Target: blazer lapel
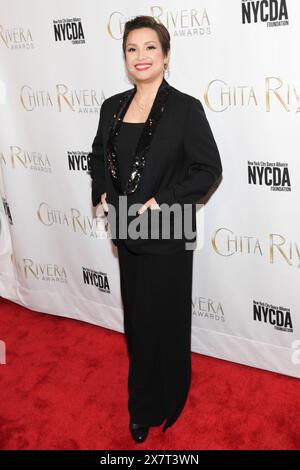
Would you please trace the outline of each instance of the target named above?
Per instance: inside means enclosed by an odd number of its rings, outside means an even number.
[[[106,150],[106,154],[108,166],[114,186],[118,194],[130,194],[136,191],[146,162],[146,154],[149,148],[158,123],[165,109],[169,93],[171,87],[167,81],[163,78],[158,90],[147,119],[144,126],[137,144],[134,158],[131,167],[128,179],[124,190],[121,186],[121,183],[119,175],[118,158],[116,149],[115,140],[127,110],[136,92],[136,84],[134,88],[125,92],[119,101],[118,106],[111,122],[109,129],[109,135]]]

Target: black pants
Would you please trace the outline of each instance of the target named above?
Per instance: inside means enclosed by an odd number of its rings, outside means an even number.
[[[192,280],[193,250],[185,250],[172,254],[165,255],[151,254],[137,254],[130,252],[125,244],[118,247],[121,291],[124,311],[124,328],[129,357],[128,388],[129,396],[128,403],[129,413],[134,422],[155,426],[161,424],[167,418],[163,432],[176,421],[184,407],[190,386],[191,376],[191,346]]]

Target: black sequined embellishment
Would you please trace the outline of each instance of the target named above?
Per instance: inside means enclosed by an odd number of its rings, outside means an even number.
[[[119,174],[118,160],[115,142],[115,138],[118,133],[125,114],[136,92],[136,86],[132,89],[128,91],[120,98],[119,102],[118,109],[114,115],[109,128],[109,134],[106,151],[107,162],[114,186],[118,194],[122,194],[126,195],[134,193],[138,186],[146,161],[146,153],[149,148],[158,122],[162,115],[166,105],[169,94],[170,86],[167,81],[163,78],[162,82],[158,90],[148,117],[145,123],[136,147],[135,153],[127,181],[124,190],[122,189]]]

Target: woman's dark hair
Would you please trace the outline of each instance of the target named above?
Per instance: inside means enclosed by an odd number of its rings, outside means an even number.
[[[145,27],[153,29],[157,33],[162,49],[164,56],[166,56],[170,48],[170,35],[166,27],[162,23],[158,23],[152,16],[144,16],[140,15],[126,22],[123,35],[123,50],[124,58],[126,58],[126,42],[128,34],[132,31],[136,29]]]

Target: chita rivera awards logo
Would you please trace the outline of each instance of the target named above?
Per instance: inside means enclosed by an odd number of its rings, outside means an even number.
[[[0,164],[13,170],[17,170],[21,169],[30,171],[46,173],[52,173],[52,163],[47,153],[36,150],[36,151],[23,148],[17,145],[10,145],[7,152],[8,153],[0,152]],[[66,154],[67,160],[67,166],[70,171],[90,171],[90,161],[89,152],[78,150],[67,150]]]
[[[31,258],[23,258],[21,263],[15,261],[15,265],[18,270],[23,276],[25,280],[31,280],[47,282],[53,283],[60,283],[67,284],[68,280],[66,270],[64,266],[59,264],[54,263],[50,263],[40,262]]]
[[[52,229],[54,227],[61,227],[70,230],[75,233],[90,237],[96,239],[109,239],[109,235],[106,226],[106,218],[103,216],[91,217],[82,212],[79,208],[73,207],[67,209],[63,209],[59,207],[53,207],[50,203],[43,201],[38,206],[36,214],[38,221],[44,226]]]
[[[264,23],[268,27],[286,26],[289,25],[289,22],[287,4],[286,0],[242,0],[241,6],[242,18],[242,23],[245,24]]]
[[[93,89],[74,89],[65,84],[61,83],[55,85],[54,90],[51,91],[46,89],[35,89],[27,84],[22,86],[20,90],[20,100],[22,108],[26,111],[32,111],[44,109],[53,109],[59,112],[76,112],[80,114],[99,114],[101,106],[105,98],[103,91],[98,92]]]
[[[52,168],[51,163],[47,154],[41,151],[35,151],[23,148],[17,145],[11,145],[8,149],[7,153],[0,152],[0,161],[4,166],[14,170],[20,169],[36,171],[37,172],[52,173]]]
[[[224,312],[223,307],[220,301],[216,301],[215,299],[207,298],[199,296],[195,296],[192,300],[192,313],[193,317],[205,320],[212,320],[216,322],[220,322],[225,323],[225,316]]]
[[[194,37],[199,37],[211,34],[211,30],[212,26],[210,17],[206,7],[200,7],[196,4],[190,8],[177,9],[171,10],[166,9],[164,5],[156,5],[158,4],[149,7],[149,15],[153,17],[158,22],[163,24],[168,30],[171,37],[185,38]],[[123,36],[125,22],[134,17],[126,16],[122,11],[113,11],[109,16],[107,26],[109,36],[113,39],[120,40]]]
[[[244,83],[238,84],[233,84],[221,79],[214,79],[209,82],[204,93],[204,101],[210,110],[216,112],[223,112],[231,108],[236,108],[263,109],[267,112],[281,110],[287,112],[300,113],[300,107],[299,99],[300,93],[300,83],[298,79],[293,82],[286,82],[278,77],[271,76],[265,78],[263,83],[257,85]]]
[[[3,46],[8,49],[13,50],[19,50],[34,49],[34,44],[33,37],[30,28],[26,27],[13,27],[7,28],[0,23],[0,47]]]
[[[237,234],[228,228],[222,227],[217,229],[212,233],[211,242],[213,250],[219,255],[225,257],[229,257],[238,255],[243,256],[257,256],[261,258],[265,257],[270,264],[277,264],[282,263],[288,266],[296,268],[300,268],[300,243],[289,239],[283,235],[278,233],[271,233],[263,240],[253,235],[245,235]]]

